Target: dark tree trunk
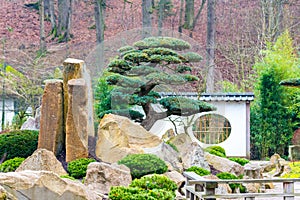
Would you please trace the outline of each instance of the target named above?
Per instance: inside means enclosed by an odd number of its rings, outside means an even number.
[[[57,34],[59,38],[60,42],[65,42],[69,40],[70,38],[71,21],[72,13],[72,0],[58,0],[58,6],[59,12],[58,23]]]
[[[187,29],[191,29],[192,25],[193,25],[194,17],[194,0],[186,0],[185,7],[185,22],[184,27]]]
[[[39,0],[39,12],[40,28],[40,53],[44,53],[46,50],[45,36],[44,19],[45,14],[44,9],[44,0]]]
[[[167,112],[157,112],[152,108],[150,103],[147,103],[149,104],[143,106],[144,111],[146,115],[146,119],[143,120],[141,124],[145,129],[149,131],[156,121],[161,120],[159,119],[163,119],[167,117],[169,117],[168,116]]]
[[[103,42],[104,38],[105,20],[104,21],[105,15],[105,0],[95,0],[95,17],[96,35],[97,43],[99,43]]]
[[[200,17],[200,13],[201,14],[203,9],[206,2],[206,0],[202,0],[201,5],[198,11],[196,16],[193,21],[192,26],[190,29],[190,35],[188,36],[193,37],[193,34],[192,36],[193,32],[194,28],[195,28],[196,24]]]
[[[162,30],[164,17],[164,12],[165,0],[160,0],[159,3],[159,8],[158,12],[159,10],[158,15],[159,13],[158,20],[158,27],[159,31],[158,35],[161,35],[162,34]]]
[[[57,29],[56,31],[57,26],[55,14],[54,4],[54,0],[46,0],[49,1],[49,18],[51,23],[52,31],[50,32],[54,33],[55,37],[57,34]]]
[[[213,92],[214,90],[214,74],[215,66],[214,62],[215,52],[215,31],[216,33],[215,26],[215,10],[216,0],[209,0],[207,6],[207,44],[206,48],[207,54],[207,68],[206,87],[206,91],[209,92]]]
[[[152,8],[153,10],[152,0],[143,0],[142,3],[142,18],[143,34],[143,38],[148,37],[151,35],[152,19]]]
[[[180,0],[180,8],[179,19],[179,23],[178,32],[181,33],[182,33],[183,19],[184,5],[184,0]]]

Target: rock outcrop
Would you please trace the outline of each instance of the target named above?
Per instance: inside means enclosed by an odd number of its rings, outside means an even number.
[[[200,145],[195,142],[192,142],[191,137],[186,134],[182,133],[172,138],[170,141],[173,144],[178,148],[180,157],[182,161],[183,166],[184,170],[192,166],[196,166],[201,167],[205,169],[210,170],[210,168],[208,164],[204,158],[204,153],[203,149]]]
[[[0,184],[13,198],[21,200],[24,199],[29,199],[33,200],[38,199],[47,199],[64,200],[68,199],[77,200],[100,200],[103,198],[89,189],[79,181],[73,181],[68,179],[64,179],[60,178],[57,174],[47,171],[27,171],[15,172],[4,173],[0,173]]]
[[[119,165],[115,164],[115,163],[111,165],[101,162],[93,162],[88,165],[85,181],[85,183],[84,183],[89,189],[101,194],[108,194],[110,190],[110,187],[115,186],[128,186],[131,182],[132,180],[130,172],[130,169],[128,168],[124,165]]]
[[[233,174],[237,176],[238,176],[244,173],[244,167],[239,164],[235,162],[231,161],[226,158],[225,158],[210,154],[206,152],[205,151],[204,156],[207,162],[211,165],[216,169],[222,172],[228,172]]]
[[[151,148],[144,148],[144,152],[146,153],[153,154],[157,156],[161,159],[165,161],[169,169],[169,170],[173,170],[182,171],[183,167],[181,161],[180,163],[179,152],[175,151],[171,146],[163,142],[159,145],[155,147]]]
[[[42,171],[50,171],[57,174],[58,175],[67,175],[67,173],[64,169],[62,165],[56,158],[52,151],[49,151],[45,149],[37,149],[31,156],[25,159],[22,163],[16,170],[16,172],[25,171],[25,170]]]
[[[162,141],[156,136],[150,133],[143,128],[139,125],[132,122],[128,118],[111,114],[109,114],[104,116],[99,125],[98,132],[98,138],[96,146],[96,156],[102,160],[102,161],[112,163],[116,162],[124,157],[129,154],[138,153],[144,153],[143,148],[148,148],[158,146]]]
[[[53,152],[57,156],[61,152],[64,147],[65,143],[65,138],[63,126],[64,122],[63,115],[63,84],[61,80],[50,80],[52,81],[47,81],[45,86],[44,93],[42,99],[42,104],[40,122],[40,131],[39,135],[38,148],[43,148]]]

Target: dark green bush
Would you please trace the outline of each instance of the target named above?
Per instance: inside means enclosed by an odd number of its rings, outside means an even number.
[[[211,154],[222,157],[226,157],[226,154],[225,149],[219,146],[210,146],[206,148],[205,147],[205,151]]]
[[[207,170],[197,166],[193,166],[189,168],[185,171],[192,172],[194,172],[200,176],[203,176],[211,174],[209,173],[211,172]]]
[[[26,158],[15,157],[15,158],[7,160],[0,165],[0,172],[12,172],[16,170],[21,164],[25,159]]]
[[[91,158],[80,158],[69,162],[68,164],[67,171],[68,171],[70,176],[75,178],[77,179],[85,177],[88,164],[90,164],[92,162],[96,162],[96,160]]]
[[[19,130],[15,131],[12,131],[7,133],[1,134],[0,135],[0,156],[4,155],[6,152],[7,156],[6,159],[11,159],[17,157],[27,158],[29,156],[37,149],[38,141],[38,136],[39,132],[38,131],[30,130]]]
[[[140,188],[136,188],[120,186],[115,186],[113,187],[112,187],[109,193],[109,199],[112,200],[174,200],[175,196],[174,197],[173,192],[160,189],[146,190],[144,190]]]
[[[238,177],[230,173],[226,172],[222,172],[215,175],[217,176],[217,177],[221,179],[230,180],[239,179],[243,177]],[[240,188],[239,189],[241,193],[245,193],[246,191],[246,189],[242,184],[238,183],[230,183],[229,185],[233,192],[234,190],[235,192],[236,188]]]
[[[139,179],[138,179],[133,180],[129,187],[136,187],[141,188],[145,190],[162,189],[167,191],[171,191],[175,192],[175,191],[177,188],[177,186],[175,182],[171,180],[167,177],[163,175],[159,175],[155,174],[156,175],[145,176]],[[175,196],[175,193],[174,194]]]
[[[248,162],[249,164],[249,160],[244,158],[229,158],[229,160],[233,161],[237,163],[238,163],[243,166],[247,164]]]
[[[123,164],[130,168],[131,174],[131,175],[133,179],[142,177],[143,176],[148,174],[152,174],[156,173],[157,174],[161,174],[166,172],[168,168],[164,161],[157,157],[157,156],[150,154],[131,154],[133,155],[128,155],[119,161],[118,160],[118,164]]]

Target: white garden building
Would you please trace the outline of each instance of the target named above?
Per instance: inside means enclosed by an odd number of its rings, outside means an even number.
[[[254,100],[254,97],[253,93],[202,93],[199,99],[214,105],[217,109],[216,111],[200,113],[196,115],[188,117],[171,116],[172,123],[169,119],[160,120],[156,122],[150,131],[161,136],[171,129],[175,132],[180,133],[188,132],[188,133],[194,141],[199,143],[203,148],[213,145],[218,145],[224,148],[226,151],[227,156],[236,157],[241,157],[250,158],[250,102]],[[178,96],[182,96],[194,99],[198,98],[198,93],[182,93]],[[175,96],[174,94],[168,93],[162,93],[161,96]],[[174,125],[174,124],[176,124],[176,129]]]

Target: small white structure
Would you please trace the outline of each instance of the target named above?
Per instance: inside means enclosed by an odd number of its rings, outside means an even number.
[[[9,97],[5,97],[4,101],[3,100],[0,96],[0,132],[2,129],[1,125],[2,119],[3,101],[4,103],[4,122],[5,126],[10,125],[12,124],[13,118],[15,114],[15,101],[14,99]]]
[[[250,158],[250,102],[254,100],[254,93],[202,93],[199,99],[214,105],[217,109],[216,111],[200,113],[189,117],[183,117],[173,116],[169,118],[173,121],[173,123],[167,119],[157,121],[150,131],[161,136],[166,133],[166,130],[175,129],[174,124],[176,124],[177,133],[187,132],[195,142],[197,142],[203,147],[214,145],[218,145],[224,148],[226,151],[227,156],[236,157],[243,157]],[[176,96],[183,96],[188,98],[197,99],[198,97],[198,93],[182,93]],[[162,93],[162,96],[175,96],[174,94]]]

